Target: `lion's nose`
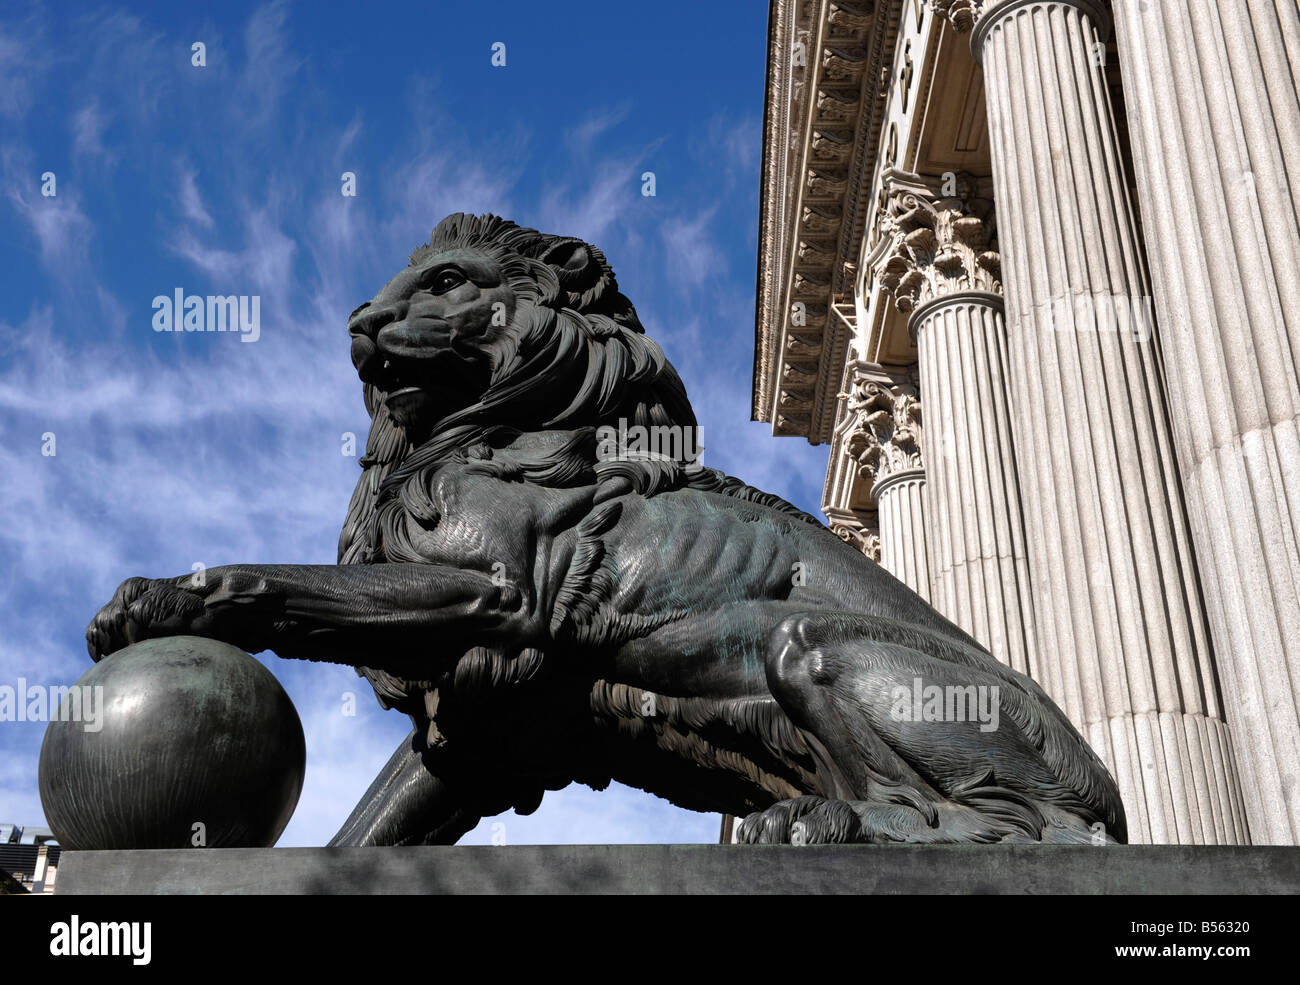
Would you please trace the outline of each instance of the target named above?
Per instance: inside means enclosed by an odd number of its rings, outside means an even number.
[[[363,336],[374,339],[382,327],[404,317],[410,303],[404,300],[399,302],[376,307],[367,305],[357,311],[349,321],[348,330],[354,336]]]

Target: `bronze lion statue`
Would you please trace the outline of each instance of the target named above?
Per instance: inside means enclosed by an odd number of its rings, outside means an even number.
[[[626,435],[697,426],[680,377],[642,327],[601,251],[577,239],[540,233],[493,216],[455,214],[442,221],[401,272],[350,316],[348,330],[372,425],[334,566],[234,565],[211,569],[199,587],[190,577],[126,580],[87,629],[95,660],[142,638],[180,634],[209,636],[255,652],[352,665],[369,680],[381,704],[410,716],[415,726],[330,844],[351,846],[452,843],[487,815],[535,810],[546,792],[578,781],[600,790],[614,780],[655,793],[686,809],[739,815],[745,842],[1123,842],[1126,822],[1116,786],[1097,757],[1038,685],[1003,664],[888,573],[793,505],[698,463],[691,453],[635,448]]]

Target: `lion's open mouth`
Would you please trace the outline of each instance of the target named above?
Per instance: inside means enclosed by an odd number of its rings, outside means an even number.
[[[476,364],[447,352],[447,358],[408,360],[377,353],[360,368],[361,378],[384,393],[384,402],[391,416],[413,439],[420,440],[443,418],[474,403],[482,393],[483,374]]]
[[[391,395],[406,390],[423,388],[431,383],[427,369],[397,364],[385,357],[372,382]]]

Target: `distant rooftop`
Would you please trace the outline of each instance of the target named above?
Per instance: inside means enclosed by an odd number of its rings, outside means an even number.
[[[38,845],[58,842],[50,828],[34,825],[20,825],[12,823],[0,823],[0,845],[11,844]]]

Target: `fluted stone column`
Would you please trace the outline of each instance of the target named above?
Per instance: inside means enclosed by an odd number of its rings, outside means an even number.
[[[1006,378],[1007,347],[1002,298],[990,292],[964,291],[935,298],[916,308],[910,324],[918,342],[922,392],[932,413],[925,433],[935,606],[1013,668],[1037,678],[1040,672],[1034,648],[1033,608]]]
[[[929,600],[930,576],[927,552],[924,491],[926,476],[924,468],[909,468],[886,474],[873,488],[880,518],[881,564],[916,593]]]
[[[971,45],[984,70],[1007,311],[1013,413],[1043,683],[1107,763],[1119,784],[1134,842],[1239,843],[1248,838],[1170,435],[1158,348],[1153,342],[1147,280],[1126,188],[1104,72],[1103,8],[1090,0],[995,0],[983,3]]]
[[[881,565],[928,601],[930,594],[930,572],[927,551],[924,496],[925,474],[921,451],[921,408],[914,386],[908,383],[893,383],[868,378],[854,380],[847,395],[847,412],[856,420],[845,450],[857,461],[860,475],[872,483],[872,497],[876,501]]]
[[[973,176],[951,174],[935,177],[909,176],[891,183],[884,229],[895,240],[878,273],[881,284],[894,296],[898,310],[910,313],[909,329],[917,344],[920,392],[927,409],[923,440],[926,468],[925,507],[933,605],[1014,669],[1037,677],[1031,592],[1010,412],[1007,345],[992,203]]]
[[[1133,150],[1178,452],[1253,841],[1295,845],[1300,839],[1300,413],[1300,107],[1295,67],[1300,57],[1300,15],[1294,1],[1188,0],[1178,3],[1116,0],[1114,8]]]

